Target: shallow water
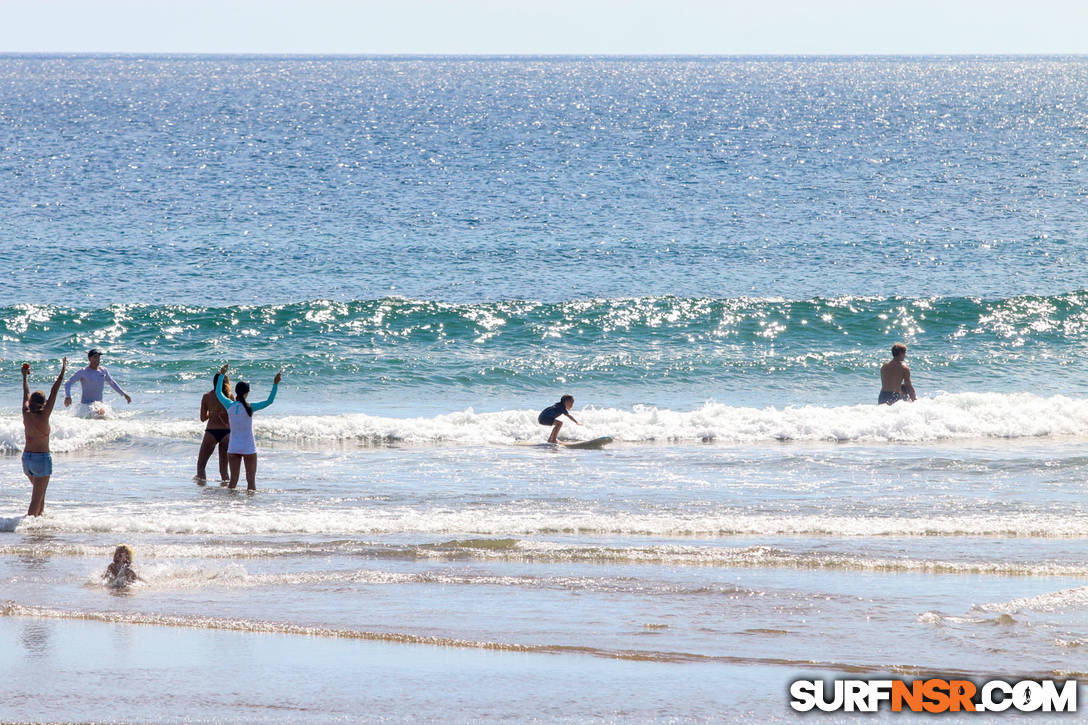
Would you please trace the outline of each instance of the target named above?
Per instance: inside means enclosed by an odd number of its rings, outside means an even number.
[[[5,582],[3,614],[15,620],[88,620],[106,625],[158,625],[185,630],[283,636],[552,656],[557,669],[590,667],[622,680],[627,662],[691,668],[684,676],[709,689],[718,676],[768,678],[781,684],[755,699],[756,711],[785,717],[785,683],[808,671],[907,676],[952,672],[977,677],[1083,677],[1088,557],[1081,542],[1086,532],[1074,485],[1087,460],[1033,440],[998,445],[981,443],[883,445],[842,444],[616,444],[600,452],[461,445],[359,448],[329,452],[280,444],[262,449],[260,489],[256,495],[188,481],[191,445],[163,444],[154,459],[66,453],[43,520],[23,520],[0,543],[0,580]],[[665,710],[623,709],[615,699],[570,705],[560,719],[602,714],[641,719],[658,715],[700,719],[738,714],[731,697],[702,695]],[[100,576],[115,543],[133,543],[144,582],[120,591],[103,586]],[[13,505],[26,494],[13,457],[5,458],[2,494]],[[242,700],[196,710],[206,720],[223,712],[254,721]],[[465,713],[496,718],[483,698]],[[541,693],[525,692],[523,705],[534,708]],[[438,667],[429,654],[404,655]],[[374,713],[399,718],[394,707]]]

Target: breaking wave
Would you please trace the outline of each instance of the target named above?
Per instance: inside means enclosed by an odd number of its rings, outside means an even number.
[[[563,434],[589,438],[606,435],[622,443],[703,443],[748,444],[781,442],[902,443],[980,439],[1008,439],[1088,435],[1088,400],[1059,396],[1044,397],[1028,393],[962,393],[941,395],[895,406],[860,405],[838,406],[739,407],[710,402],[694,410],[685,411],[639,405],[628,409],[587,407],[577,412],[583,428],[566,427]],[[324,416],[259,416],[253,424],[259,441],[288,444],[333,443],[359,446],[410,445],[508,445],[543,438],[534,409],[479,412],[468,409],[431,417],[400,418],[355,414]],[[89,421],[67,413],[54,416],[52,445],[54,452],[67,453],[93,446],[130,444],[141,439],[198,440],[204,426],[194,421],[124,417]],[[10,414],[0,418],[0,450],[11,453],[22,449],[22,419]]]

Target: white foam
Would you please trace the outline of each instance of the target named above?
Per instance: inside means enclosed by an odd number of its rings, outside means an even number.
[[[111,406],[101,401],[85,404],[79,404],[73,410],[74,415],[80,418],[100,420],[109,419],[115,419],[117,415]]]
[[[933,611],[921,613],[917,618],[918,623],[940,626],[983,625],[990,625],[1011,626],[1017,623],[1015,619],[1007,614],[1001,614],[997,617],[987,618],[948,615]]]
[[[746,408],[710,402],[691,412],[637,405],[633,409],[587,408],[578,415],[584,429],[565,428],[565,434],[583,437],[606,435],[626,442],[680,442],[711,441],[741,443],[781,441],[890,442],[918,442],[957,439],[1088,435],[1088,401],[1056,396],[1046,398],[1026,393],[1010,394],[951,394],[893,406],[861,405],[829,407]],[[362,415],[295,417],[258,420],[257,434],[273,440],[344,440],[366,442],[505,444],[543,437],[534,410],[475,413],[472,409],[431,418],[385,418]]]
[[[239,564],[232,562],[203,563],[199,565],[188,565],[169,562],[143,560],[133,566],[147,587],[157,589],[199,589],[210,585],[226,587],[237,586],[247,581],[249,577],[245,569]]]
[[[798,514],[767,515],[745,511],[699,515],[629,512],[595,512],[587,509],[547,510],[502,505],[486,510],[460,510],[437,507],[389,507],[222,510],[150,507],[134,507],[127,509],[54,508],[45,517],[22,520],[18,530],[63,533],[263,535],[302,534],[341,536],[400,534],[409,533],[455,537],[468,536],[516,537],[561,534],[645,536],[683,538],[734,536],[814,536],[839,537],[892,536],[952,536],[1066,538],[1088,537],[1088,522],[1082,516],[1032,513],[974,514],[916,517]]]
[[[1051,592],[1038,595],[1010,600],[1005,602],[981,604],[976,606],[977,610],[992,612],[1014,613],[1026,610],[1030,611],[1055,613],[1060,612],[1071,612],[1082,613],[1088,610],[1088,587],[1078,587]]]
[[[748,659],[730,655],[714,656],[681,652],[646,650],[618,651],[614,648],[600,649],[585,645],[554,644],[526,644],[484,640],[478,641],[459,639],[437,635],[382,631],[378,632],[355,629],[337,629],[299,624],[261,620],[116,611],[66,610],[48,607],[27,606],[8,601],[0,603],[0,617],[25,617],[163,626],[226,631],[313,636],[434,646],[446,648],[455,647],[520,652],[563,653],[575,652],[579,655],[590,655],[614,660],[618,658],[643,662],[651,660],[665,662],[717,661],[728,662],[762,662],[758,658]],[[781,666],[788,661],[777,658],[766,662]],[[795,665],[807,664],[796,661]]]
[[[761,568],[1015,576],[1088,577],[1088,564],[1033,560],[931,559],[788,550],[770,546],[732,546],[671,543],[603,544],[571,544],[536,538],[516,539],[495,539],[489,538],[414,544],[394,544],[345,539],[278,544],[258,543],[248,540],[205,542],[198,544],[148,544],[140,547],[136,569],[144,579],[154,582],[158,588],[212,583],[239,586],[266,582],[268,575],[250,576],[239,561],[282,557],[347,555],[353,557],[429,560],[438,561],[472,559],[529,562],[578,562],[738,568]],[[114,547],[56,543],[0,546],[0,556],[21,556],[84,557],[107,562]],[[102,580],[99,567],[88,575],[97,584]],[[224,565],[213,561],[232,560]]]
[[[55,453],[66,453],[90,447],[100,447],[106,444],[142,438],[200,439],[204,424],[197,421],[155,420],[142,419],[136,416],[108,419],[80,417],[74,413],[62,413],[51,416],[51,427],[50,450]],[[0,416],[0,451],[15,452],[22,450],[24,435],[21,416]]]
[[[829,407],[813,406],[754,408],[708,403],[691,412],[644,406],[622,409],[588,407],[578,412],[584,428],[566,427],[563,435],[585,437],[607,435],[624,442],[695,442],[752,443],[782,441],[816,441],[886,443],[998,438],[1002,439],[1088,435],[1088,401],[1061,396],[1043,397],[1027,393],[958,393],[889,406],[871,404]],[[334,442],[361,445],[413,444],[507,445],[520,441],[541,439],[545,431],[536,421],[536,410],[507,410],[481,414],[469,409],[428,418],[398,418],[353,414],[326,416],[256,416],[254,427],[258,440],[305,444]],[[53,416],[53,451],[64,452],[126,440],[153,438],[193,440],[201,437],[203,425],[197,421],[145,418],[135,415],[99,420],[82,420],[69,413]],[[23,432],[20,416],[0,416],[0,450],[15,451],[21,449]]]

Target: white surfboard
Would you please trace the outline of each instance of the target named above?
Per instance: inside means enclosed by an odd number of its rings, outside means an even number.
[[[598,450],[603,448],[614,440],[608,436],[603,436],[591,440],[572,442],[561,442],[560,445],[566,448],[573,449],[579,449]]]
[[[563,448],[579,450],[597,450],[601,449],[609,443],[613,442],[613,438],[606,436],[584,441],[571,441],[567,442],[561,441],[559,443],[539,442],[523,441],[515,443],[515,445],[526,447],[554,449],[559,448]]]

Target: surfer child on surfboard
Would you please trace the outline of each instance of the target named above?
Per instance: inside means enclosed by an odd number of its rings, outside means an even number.
[[[572,408],[574,403],[574,399],[572,395],[567,394],[562,396],[559,402],[548,407],[541,411],[538,417],[538,423],[545,426],[553,426],[547,442],[554,444],[558,442],[557,437],[564,422],[557,419],[563,415],[567,416],[571,420],[578,425],[582,425],[569,412]]]

